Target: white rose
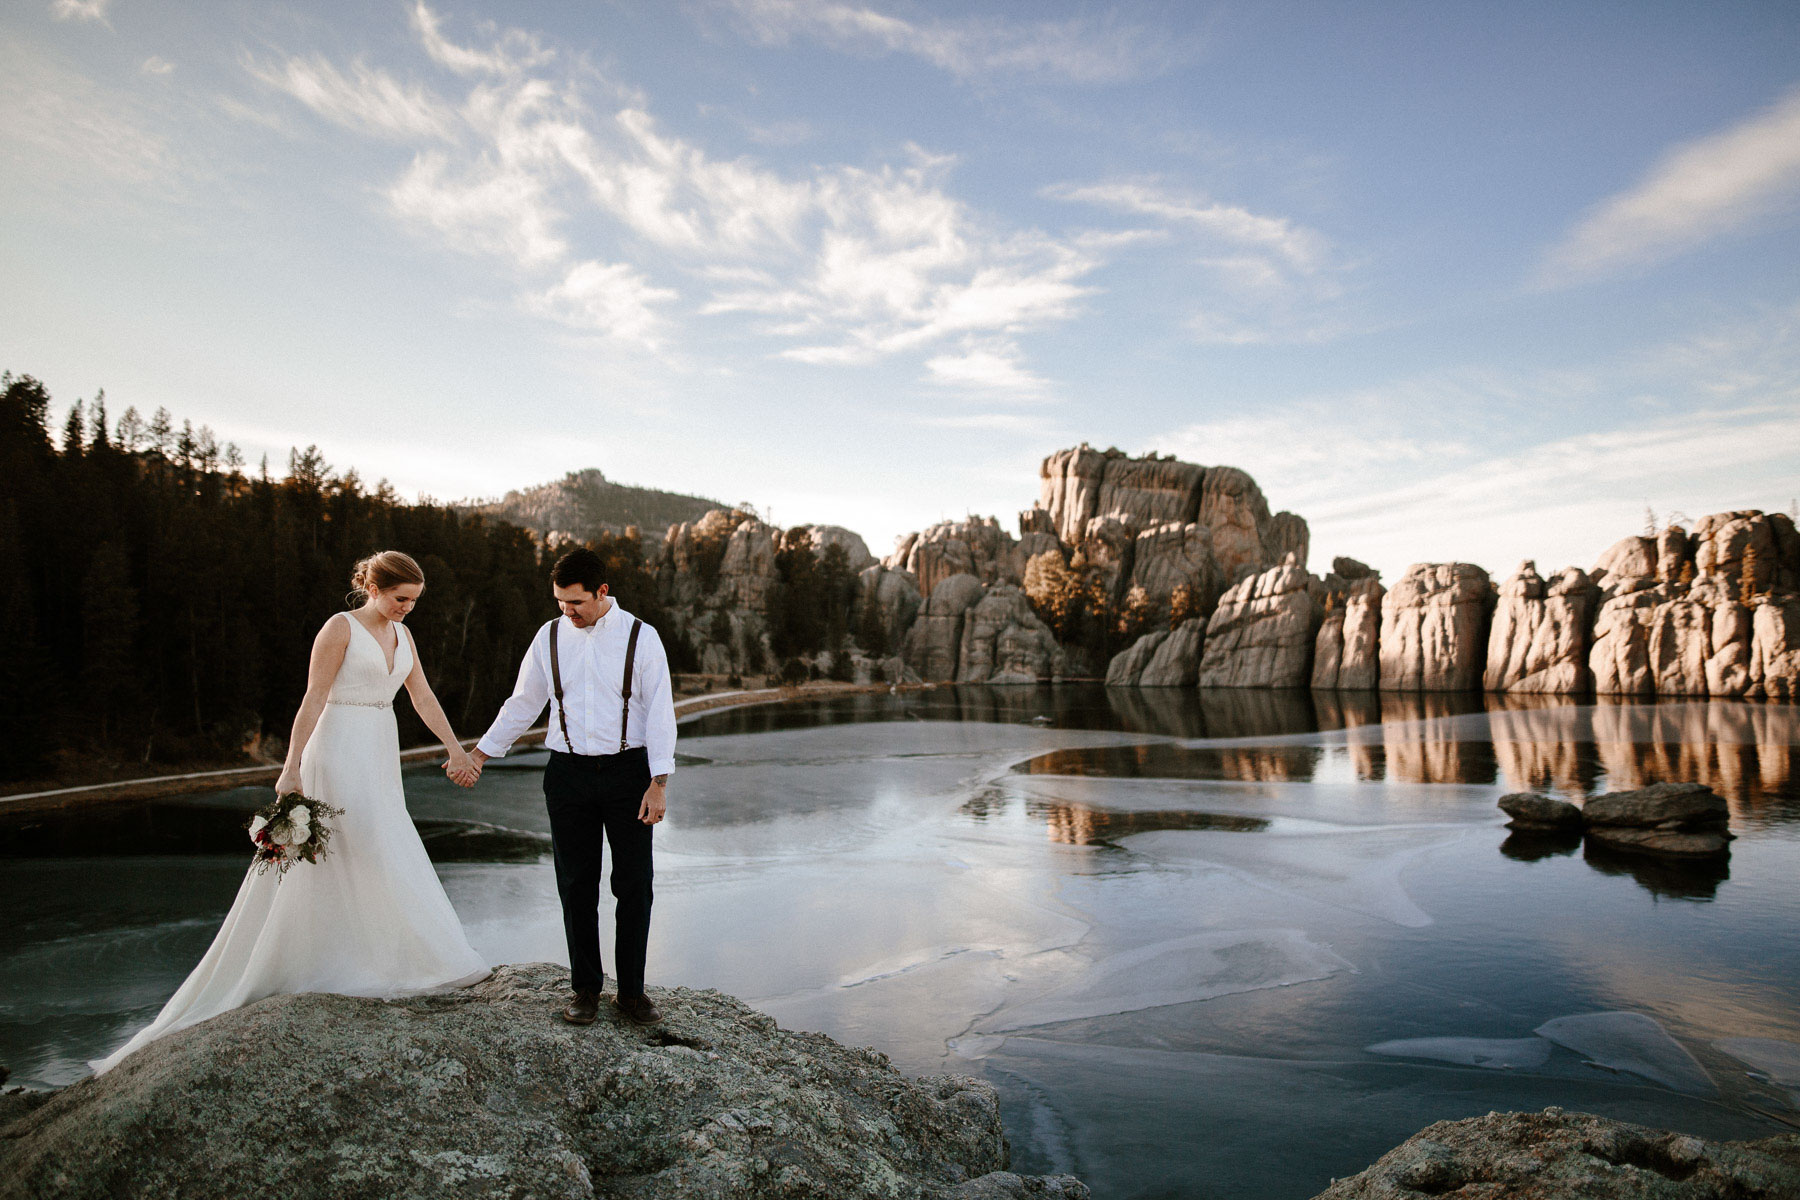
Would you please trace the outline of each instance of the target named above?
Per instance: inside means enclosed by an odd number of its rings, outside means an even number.
[[[307,842],[311,834],[310,826],[305,821],[293,825],[294,836],[292,845],[299,846]]]
[[[296,822],[303,827],[310,823],[310,808],[304,804],[297,804],[289,812],[290,821]]]
[[[257,814],[254,818],[249,828],[249,835],[252,841],[255,842],[259,833],[266,827],[268,823],[267,818]]]

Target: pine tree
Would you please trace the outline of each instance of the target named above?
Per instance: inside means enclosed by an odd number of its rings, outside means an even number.
[[[1740,565],[1740,602],[1746,606],[1752,606],[1758,593],[1756,577],[1760,566],[1760,556],[1753,538],[1745,546]]]
[[[70,410],[65,424],[62,443],[62,452],[65,457],[79,457],[83,453],[86,427],[83,403],[78,401]]]

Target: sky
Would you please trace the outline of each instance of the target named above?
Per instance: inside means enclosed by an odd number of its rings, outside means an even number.
[[[1654,523],[1731,509],[1789,510],[1800,494],[1800,5],[1789,3],[923,3],[910,0],[676,0],[654,4],[8,0],[0,25],[0,367],[42,379],[61,408],[105,389],[110,414],[163,407],[282,467],[290,447],[316,444],[330,463],[438,500],[489,497],[593,466],[614,480],[751,504],[776,524],[841,523],[885,554],[898,534],[971,513],[1013,522],[1036,499],[1041,459],[1077,442],[1242,468],[1313,528],[1313,569],[1349,554],[1396,578],[1412,561],[1474,561],[1503,576],[1529,557],[1548,575]]]

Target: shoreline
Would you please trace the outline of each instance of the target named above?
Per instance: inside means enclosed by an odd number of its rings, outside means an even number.
[[[162,796],[224,790],[236,787],[272,785],[281,772],[279,763],[161,775],[0,796],[0,819],[20,814],[83,805],[153,799]],[[828,695],[866,694],[896,690],[925,690],[934,684],[860,684],[817,681],[794,686],[712,692],[674,702],[677,723],[706,713]],[[439,744],[402,749],[399,760],[405,765],[426,761],[445,752]],[[541,744],[548,728],[542,724],[521,735],[514,748]],[[475,746],[480,736],[459,740],[465,749]]]

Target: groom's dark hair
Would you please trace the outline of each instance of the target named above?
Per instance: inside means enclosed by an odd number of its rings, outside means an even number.
[[[552,584],[558,587],[572,587],[579,586],[590,592],[597,592],[606,582],[606,571],[603,561],[593,550],[584,547],[569,552],[558,559],[554,565],[552,573]]]

